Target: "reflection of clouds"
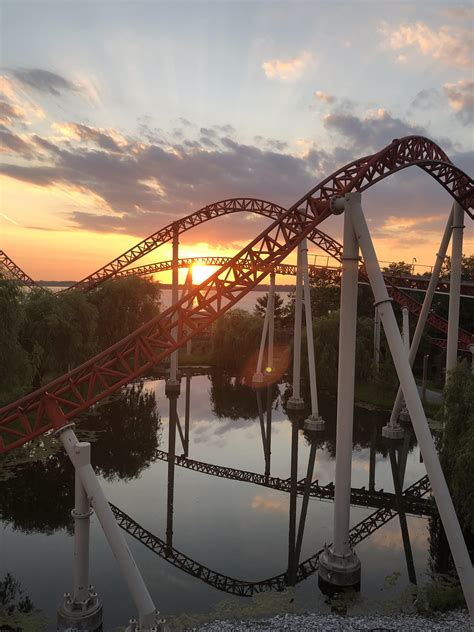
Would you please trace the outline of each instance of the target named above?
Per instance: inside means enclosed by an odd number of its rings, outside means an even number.
[[[275,494],[270,493],[268,494],[260,494],[256,495],[252,501],[251,505],[252,509],[259,511],[268,512],[272,512],[287,513],[289,505],[288,504],[288,499],[276,497]]]
[[[376,531],[370,537],[370,542],[372,546],[380,550],[389,549],[399,551],[403,551],[403,542],[398,517],[395,517],[391,523]],[[427,536],[425,522],[418,519],[414,519],[409,522],[409,538],[412,549],[426,550],[427,546]]]

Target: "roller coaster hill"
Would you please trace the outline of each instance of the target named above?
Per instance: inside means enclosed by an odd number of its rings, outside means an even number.
[[[287,209],[270,202],[247,198],[230,199],[215,203],[162,228],[72,287],[86,293],[107,279],[127,274],[128,267],[166,242],[173,244],[173,305],[117,343],[61,377],[0,409],[0,455],[14,451],[34,438],[54,430],[76,470],[76,511],[75,544],[81,555],[75,555],[75,589],[63,610],[64,620],[74,621],[75,606],[84,601],[83,614],[89,609],[97,617],[98,598],[84,592],[88,551],[88,520],[83,519],[92,505],[127,583],[137,609],[140,630],[156,629],[159,624],[155,605],[128,548],[120,525],[153,548],[159,547],[152,535],[133,523],[132,519],[108,504],[90,463],[90,445],[78,442],[71,423],[81,413],[148,372],[166,358],[170,358],[170,373],[166,391],[171,403],[179,395],[180,383],[177,371],[177,350],[205,330],[268,277],[273,278],[291,252],[297,250],[294,353],[293,358],[293,393],[287,405],[295,438],[298,433],[297,411],[303,408],[300,392],[301,327],[302,310],[306,309],[306,323],[311,322],[309,300],[302,300],[308,289],[307,242],[311,242],[342,263],[336,454],[336,476],[334,490],[334,531],[333,544],[297,566],[295,524],[289,526],[293,549],[287,570],[277,577],[259,582],[232,581],[244,594],[281,588],[299,581],[318,569],[320,580],[340,587],[360,584],[360,563],[353,548],[359,540],[349,529],[350,506],[357,288],[360,279],[369,284],[401,385],[386,433],[388,439],[398,437],[398,419],[403,400],[423,455],[428,478],[402,493],[418,498],[431,489],[449,543],[472,620],[474,616],[474,573],[411,369],[426,323],[445,334],[447,380],[457,362],[458,350],[474,350],[472,333],[459,329],[460,276],[464,219],[474,217],[474,189],[472,179],[452,163],[442,149],[427,138],[414,136],[395,140],[377,153],[355,160],[329,176]],[[363,193],[387,177],[409,167],[418,167],[434,179],[454,198],[423,303],[417,302],[393,280],[382,276],[362,207]],[[188,286],[178,297],[179,235],[214,218],[237,212],[256,213],[270,219],[270,225],[198,287]],[[452,244],[448,319],[444,319],[430,310],[449,240]],[[394,300],[418,318],[411,344],[402,338],[391,306]],[[320,230],[319,225],[331,215],[344,214],[344,239],[342,245]],[[168,560],[219,585],[229,583],[208,569],[199,571],[178,552],[168,551]],[[324,421],[319,416],[314,361],[310,351],[311,414],[307,421],[315,432]],[[272,344],[271,310],[269,306],[261,340]],[[291,503],[296,507],[297,481],[293,467]],[[312,490],[307,476],[307,496]],[[398,512],[391,507],[391,517]]]

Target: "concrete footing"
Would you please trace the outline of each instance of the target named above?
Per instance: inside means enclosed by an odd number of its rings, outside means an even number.
[[[302,398],[296,397],[290,397],[287,402],[286,408],[290,410],[300,410],[304,409],[304,401]]]
[[[257,372],[253,375],[252,380],[252,387],[255,388],[260,388],[264,386],[265,384],[265,378],[262,372]]]
[[[87,599],[80,603],[75,603],[69,593],[65,593],[63,603],[58,610],[57,619],[57,632],[80,632],[102,632],[102,615],[103,609],[102,604],[92,586],[90,586]]]
[[[326,547],[319,559],[319,571],[318,584],[322,592],[333,593],[347,589],[360,590],[361,574],[361,563],[355,552],[352,549],[348,554],[343,556],[335,555],[331,548]]]
[[[398,424],[392,425],[389,423],[382,428],[382,435],[385,439],[394,440],[399,440],[403,439],[405,434],[405,430]]]
[[[325,430],[325,423],[324,419],[320,416],[310,415],[304,422],[304,429],[312,431],[316,431],[319,432]]]
[[[180,392],[180,381],[176,380],[167,379],[166,381],[165,388],[165,395],[169,397],[173,397],[179,396]]]

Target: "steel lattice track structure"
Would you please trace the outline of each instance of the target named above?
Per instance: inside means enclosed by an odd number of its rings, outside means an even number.
[[[430,277],[407,276],[388,273],[383,273],[384,278],[388,283],[396,286],[399,291],[403,289],[425,291],[430,281]],[[132,276],[146,276],[172,270],[173,260],[168,260],[125,269],[118,272],[113,278],[120,278]],[[221,267],[230,263],[231,257],[203,256],[202,257],[180,258],[178,262],[178,268],[190,268],[195,265],[203,265],[213,267]],[[320,265],[308,265],[309,278],[320,278],[335,283],[339,283],[343,267],[336,267]],[[291,264],[280,264],[273,269],[276,274],[296,276],[297,265]],[[461,286],[461,293],[466,296],[474,297],[474,282],[463,282]],[[448,294],[450,285],[449,280],[440,279],[435,292]]]
[[[423,137],[411,136],[393,142],[376,154],[362,158],[342,168],[315,187],[275,220],[231,260],[197,288],[185,292],[179,301],[117,343],[80,366],[30,394],[0,409],[0,453],[5,453],[50,430],[53,426],[44,406],[49,396],[56,401],[67,419],[71,419],[131,381],[147,373],[154,366],[208,327],[262,281],[306,236],[315,243],[325,240],[319,236],[317,226],[331,214],[330,204],[331,198],[355,191],[364,191],[388,176],[410,166],[417,166],[433,177],[464,209],[472,219],[474,208],[474,188],[472,179],[450,162],[449,158],[435,143]],[[115,260],[118,264],[110,267],[110,276],[142,255],[148,247],[144,240],[140,253]],[[89,278],[90,285],[99,278],[96,273]],[[172,224],[169,229],[170,240],[174,231]],[[439,327],[444,326],[440,318],[436,317]],[[245,260],[245,269],[237,262]],[[401,291],[392,289],[392,296]]]
[[[24,285],[29,288],[39,288],[38,284],[15,263],[5,252],[0,250],[0,264],[4,266],[7,271],[17,279]]]
[[[254,484],[279,491],[290,493],[291,484],[290,479],[282,479],[278,477],[269,476],[249,471],[206,463],[190,459],[184,456],[175,456],[174,461],[176,465],[197,472],[221,478]],[[351,488],[351,504],[358,506],[378,508],[397,508],[397,500],[395,494],[382,491],[371,491],[363,488]],[[424,500],[408,492],[404,497],[404,506],[406,513],[419,516],[429,516],[437,513],[436,507],[433,502]],[[310,497],[328,501],[334,499],[334,482],[326,485],[319,485],[319,481],[313,481],[309,493]],[[169,458],[168,452],[157,450],[154,455],[160,460],[167,462]],[[298,481],[297,493],[303,496],[305,479]]]
[[[113,513],[120,527],[154,553],[165,559],[171,564],[183,571],[199,579],[205,583],[221,591],[235,595],[249,597],[256,593],[272,591],[283,591],[287,586],[288,578],[286,572],[267,579],[256,581],[245,581],[233,578],[213,570],[196,561],[174,548],[168,549],[166,543],[160,538],[144,528],[119,508],[114,505],[110,504]],[[391,508],[382,508],[373,513],[350,529],[349,534],[351,545],[354,547],[388,522],[398,514],[398,510]],[[299,583],[317,571],[319,558],[324,549],[320,549],[313,555],[299,564],[295,582]],[[407,496],[422,498],[430,489],[429,478],[425,476],[403,491],[404,501]]]

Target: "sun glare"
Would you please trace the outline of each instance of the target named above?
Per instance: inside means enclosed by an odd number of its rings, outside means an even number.
[[[193,284],[198,285],[202,283],[214,272],[216,268],[211,266],[201,265],[193,265],[192,270]]]

